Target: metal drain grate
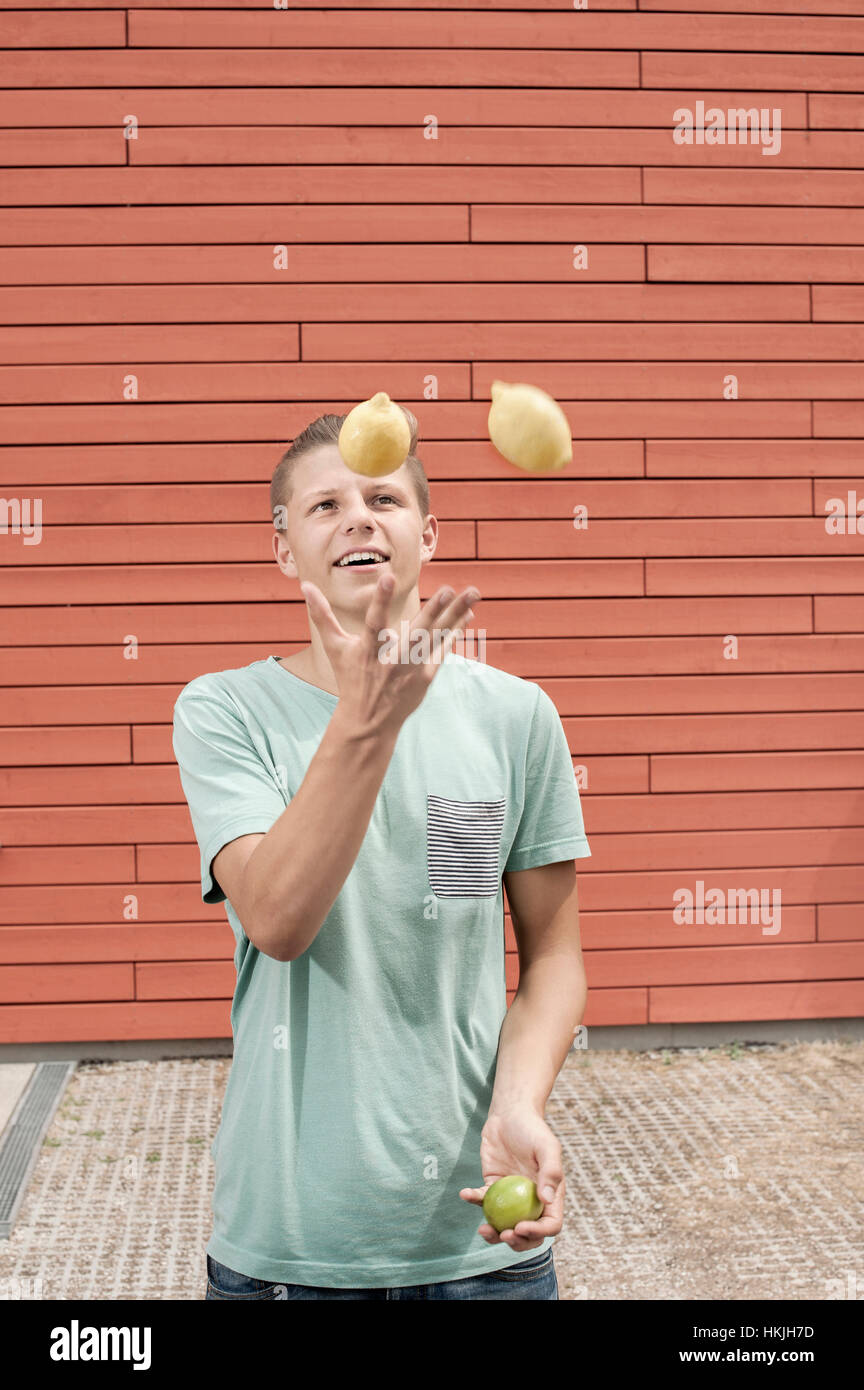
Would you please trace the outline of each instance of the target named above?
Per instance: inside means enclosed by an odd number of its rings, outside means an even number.
[[[38,1064],[18,1102],[0,1141],[0,1239],[9,1238],[32,1171],[35,1166],[41,1141],[53,1117],[71,1074],[76,1068],[75,1060],[67,1062],[44,1062]]]

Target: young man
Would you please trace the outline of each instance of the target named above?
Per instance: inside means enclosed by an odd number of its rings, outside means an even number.
[[[174,705],[174,748],[200,851],[203,901],[224,903],[235,937],[234,1056],[215,1141],[214,1228],[207,1248],[208,1298],[558,1298],[551,1245],[563,1222],[564,1184],[560,1143],[544,1120],[545,1105],[584,1010],[586,989],[579,937],[574,858],[590,855],[566,737],[553,702],[538,685],[454,652],[452,642],[472,616],[477,590],[439,591],[422,607],[417,583],[438,542],[421,466],[414,453],[395,473],[371,479],[347,469],[335,443],[342,417],[326,415],[295,441],[273,478],[284,525],[274,534],[274,553],[282,574],[301,580],[312,640],[302,651],[194,678]],[[536,1180],[545,1213],[500,1234],[482,1220],[482,1197],[494,1178],[519,1173]],[[379,661],[379,633],[445,631],[437,659]],[[520,984],[509,1012],[505,992],[502,868],[520,953]],[[372,549],[382,557],[370,565],[339,565],[346,553]]]

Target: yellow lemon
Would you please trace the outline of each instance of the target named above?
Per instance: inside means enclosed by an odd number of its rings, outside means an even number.
[[[572,441],[570,425],[565,414],[554,398],[538,387],[525,383],[510,383],[495,379],[491,386],[492,403],[488,418],[488,431],[492,443],[505,459],[529,472],[559,471],[572,461]]]
[[[345,418],[339,433],[338,447],[345,464],[355,472],[372,478],[395,472],[404,462],[410,449],[411,429],[404,413],[390,398],[386,392],[379,391],[369,399],[355,406]]]

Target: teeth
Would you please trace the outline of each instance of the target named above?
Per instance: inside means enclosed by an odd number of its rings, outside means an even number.
[[[338,562],[337,567],[346,567],[353,562],[355,563],[363,559],[367,559],[375,561],[383,561],[384,557],[378,553],[372,552],[356,552],[344,558]]]

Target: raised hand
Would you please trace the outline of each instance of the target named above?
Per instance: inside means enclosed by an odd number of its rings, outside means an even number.
[[[481,596],[475,588],[469,587],[457,596],[450,587],[439,588],[412,621],[406,645],[411,650],[413,634],[426,631],[431,655],[429,660],[382,660],[379,656],[383,643],[378,633],[389,629],[388,618],[394,583],[393,575],[380,575],[365,615],[363,631],[359,634],[346,633],[334,614],[327,598],[310,580],[300,584],[312,620],[317,628],[337,681],[340,706],[362,730],[395,729],[419,706],[444,656],[448,653],[457,634],[473,615],[471,603]],[[440,638],[436,656],[434,633]]]

